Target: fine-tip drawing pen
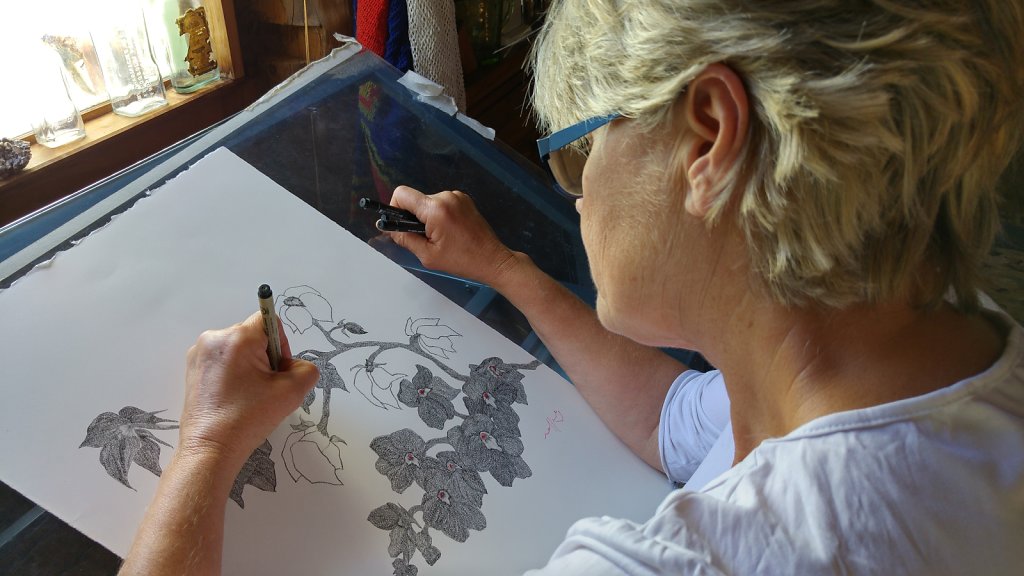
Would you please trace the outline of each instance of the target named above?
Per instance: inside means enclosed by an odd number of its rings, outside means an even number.
[[[278,325],[279,321],[275,311],[272,290],[268,284],[261,284],[258,289],[258,295],[260,311],[262,316],[264,330],[268,338],[267,352],[272,370],[277,371],[279,368],[282,356],[281,344]]]
[[[383,231],[402,232],[411,232],[425,234],[425,224],[418,222],[412,222],[396,218],[386,213],[381,213],[380,218],[376,224],[378,229]]]
[[[401,220],[412,223],[417,223],[422,224],[413,213],[403,209],[384,204],[366,197],[360,199],[359,204],[362,209],[376,211],[381,214],[386,214],[394,219]]]

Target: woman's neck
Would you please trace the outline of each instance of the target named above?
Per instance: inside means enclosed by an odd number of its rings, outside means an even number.
[[[1005,336],[993,322],[980,315],[962,315],[947,304],[933,311],[921,311],[905,305],[857,306],[842,310],[793,310],[762,301],[748,294],[733,310],[724,330],[719,332],[706,354],[723,372],[730,399],[737,463],[766,438],[784,436],[806,422],[833,413],[878,405],[931,392],[981,372],[994,363],[1003,350]]]

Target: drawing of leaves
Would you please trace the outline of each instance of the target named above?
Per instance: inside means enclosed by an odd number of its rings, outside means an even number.
[[[441,556],[440,550],[432,545],[432,540],[425,528],[423,531],[415,533],[414,540],[416,547],[429,565],[434,565]]]
[[[335,389],[340,389],[344,391],[348,391],[344,381],[334,364],[329,359],[325,359],[317,355],[311,351],[302,352],[299,357],[313,363],[319,370],[320,377],[315,388],[324,389],[328,388]]]
[[[396,558],[392,564],[394,568],[393,576],[417,576],[418,572],[418,568],[414,565],[408,564],[408,562],[401,558]]]
[[[286,438],[282,453],[285,468],[295,483],[301,478],[312,484],[320,484],[343,485],[340,474],[343,468],[339,444],[345,443],[342,439],[333,435],[329,437],[324,434],[311,423],[304,422],[297,428],[293,425],[294,431]]]
[[[417,533],[413,525],[415,521],[411,514],[402,506],[392,503],[388,503],[371,511],[367,519],[376,527],[389,532],[390,543],[387,551],[391,557],[403,556],[407,558],[413,555],[416,549]]]
[[[463,499],[451,491],[447,479],[439,475],[435,475],[429,479],[422,501],[424,522],[430,527],[440,530],[457,542],[465,542],[469,536],[469,530],[483,530],[486,526],[486,520],[480,509],[472,502]]]
[[[293,332],[303,333],[314,325],[315,321],[333,322],[333,311],[329,302],[316,290],[309,286],[304,285],[286,289],[283,294],[278,295],[275,300],[278,310],[278,315]]]
[[[162,472],[159,462],[160,444],[170,447],[172,446],[158,438],[149,430],[169,430],[178,428],[175,420],[164,419],[157,416],[161,411],[147,412],[132,406],[125,406],[118,413],[108,412],[102,413],[93,420],[88,427],[86,437],[78,448],[88,447],[100,448],[99,461],[108,474],[125,486],[134,490],[127,478],[132,463],[136,464],[159,477]]]
[[[447,434],[448,441],[455,449],[462,462],[480,472],[489,472],[502,486],[511,486],[515,478],[526,478],[532,475],[532,471],[521,457],[524,447],[520,439],[496,426],[490,418],[480,414],[474,414],[465,419],[461,425],[452,427]]]
[[[389,531],[400,526],[410,526],[414,524],[414,519],[410,513],[402,506],[394,503],[388,503],[371,511],[367,519],[372,524],[379,529]]]
[[[447,326],[440,324],[439,318],[421,318],[414,320],[410,317],[407,321],[405,332],[407,336],[414,337],[418,345],[426,352],[445,359],[449,359],[449,353],[456,353],[452,340],[453,337],[462,337],[459,333]]]
[[[270,457],[272,446],[266,439],[263,444],[253,451],[237,476],[230,492],[229,497],[244,509],[245,505],[242,495],[242,491],[246,485],[251,485],[262,491],[276,492],[276,470],[274,462]]]
[[[400,409],[401,407],[396,395],[394,389],[407,375],[403,373],[392,373],[382,367],[383,365],[368,360],[363,364],[354,366],[350,369],[356,371],[353,381],[354,388],[376,407],[387,409],[388,407]]]
[[[347,322],[343,320],[337,324],[338,325],[336,329],[340,329],[345,335],[349,334],[364,335],[368,333],[361,325],[354,322]]]
[[[310,414],[310,408],[312,404],[315,400],[315,394],[314,389],[311,389],[306,395],[300,407],[306,414]]]
[[[416,365],[417,372],[411,381],[407,379],[401,380],[398,400],[407,406],[417,408],[419,417],[430,427],[440,430],[448,420],[454,417],[455,409],[452,400],[459,395],[459,391],[445,383],[442,379],[433,375],[430,370],[421,365]]]
[[[371,442],[370,447],[378,456],[375,467],[379,473],[388,477],[393,490],[398,493],[404,492],[422,472],[420,468],[420,462],[426,458],[425,451],[425,441],[416,433],[409,429],[403,429],[384,436],[379,436]]]

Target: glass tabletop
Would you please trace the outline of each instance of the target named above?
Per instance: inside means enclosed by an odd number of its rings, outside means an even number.
[[[0,288],[6,288],[31,269],[107,223],[114,216],[216,148],[226,147],[289,191],[420,278],[543,361],[560,371],[521,314],[488,287],[425,269],[414,256],[388,240],[374,227],[375,215],[359,209],[358,200],[365,196],[387,203],[395,186],[405,184],[428,193],[459,189],[470,195],[503,242],[513,249],[529,254],[538,266],[589,302],[595,296],[578,230],[578,217],[572,205],[557,197],[543,171],[501,143],[489,140],[451,115],[415,99],[417,95],[398,83],[401,73],[369,51],[359,51],[320,71],[311,68],[298,75],[311,77],[299,87],[261,101],[237,117],[210,128],[134,166],[0,230],[0,262],[8,261],[8,269],[0,280]],[[27,259],[22,251],[31,247],[38,253]],[[10,270],[16,255],[24,262]]]

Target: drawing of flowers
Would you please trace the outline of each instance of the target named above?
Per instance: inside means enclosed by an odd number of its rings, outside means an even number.
[[[450,478],[440,475],[433,475],[427,480],[422,501],[424,522],[429,526],[440,530],[457,542],[465,542],[469,536],[469,530],[483,530],[486,526],[486,519],[478,506],[472,501],[462,499],[449,488]]]
[[[436,429],[443,429],[445,423],[455,416],[455,410],[452,400],[459,395],[459,390],[448,385],[440,378],[433,375],[428,369],[421,365],[416,365],[417,372],[411,381],[407,379],[401,380],[398,400],[407,406],[417,408],[419,417],[429,426]]]
[[[523,443],[517,436],[499,427],[489,417],[479,414],[474,414],[465,419],[463,423],[448,430],[447,437],[449,442],[463,461],[479,472],[489,472],[502,486],[511,486],[515,478],[526,478],[532,475],[532,471],[521,457],[524,449]]]
[[[523,371],[536,369],[538,361],[514,365],[494,356],[469,366],[469,374],[462,374],[447,363],[456,352],[455,339],[462,335],[436,317],[408,317],[404,329],[407,342],[354,338],[367,333],[362,325],[344,320],[334,321],[332,307],[318,290],[306,285],[287,289],[277,301],[282,319],[293,332],[304,333],[314,327],[323,339],[322,343],[295,356],[313,362],[322,373],[315,389],[321,390],[324,404],[318,424],[300,418],[285,442],[281,455],[292,480],[342,485],[341,439],[329,433],[330,402],[332,389],[348,390],[332,359],[360,348],[368,351],[352,369],[352,386],[373,406],[382,409],[414,408],[421,423],[442,433],[428,440],[409,427],[374,438],[369,446],[377,456],[374,466],[397,494],[404,494],[415,484],[421,490],[407,504],[389,502],[372,510],[366,520],[389,535],[388,553],[396,576],[415,576],[419,569],[412,561],[417,552],[429,566],[439,561],[442,552],[432,544],[438,532],[457,542],[465,542],[473,531],[484,530],[488,524],[482,508],[488,491],[483,474],[490,474],[500,486],[511,486],[515,480],[531,477],[532,471],[523,458],[524,449],[516,405],[527,403]],[[399,353],[421,358],[412,377],[388,366]],[[308,415],[317,395],[310,391],[300,407]],[[460,413],[456,400],[462,394],[467,413]]]
[[[408,376],[403,373],[392,373],[383,368],[384,364],[376,363],[368,359],[364,364],[354,366],[350,369],[356,371],[353,381],[354,387],[368,400],[377,407],[386,409],[390,407],[400,409],[401,407],[395,393],[394,388],[403,379]]]
[[[322,484],[343,485],[340,475],[343,466],[339,444],[346,444],[343,440],[336,436],[326,436],[311,422],[301,420],[300,424],[292,425],[293,431],[286,439],[282,452],[286,469],[294,482],[298,482],[300,478],[312,484]]]
[[[423,471],[420,466],[420,462],[426,458],[426,443],[418,434],[409,429],[403,429],[384,436],[378,437],[371,442],[370,447],[378,456],[375,466],[378,472],[388,477],[395,492],[401,493],[405,491]]]
[[[465,465],[457,453],[452,451],[444,451],[438,453],[435,458],[428,459],[425,467],[433,468],[436,462],[437,469],[430,476],[442,478],[446,489],[456,498],[471,502],[478,507],[482,506],[484,494],[488,493],[482,478],[478,472]]]
[[[159,431],[177,429],[178,425],[175,420],[161,418],[156,415],[164,411],[147,412],[132,406],[125,406],[118,413],[108,412],[102,413],[91,422],[87,429],[86,437],[79,447],[100,448],[99,460],[108,474],[125,486],[134,490],[127,478],[131,465],[135,463],[158,477],[162,474],[160,463],[160,444],[171,448],[171,445],[155,436],[150,430]]]
[[[456,352],[452,341],[452,337],[462,337],[459,333],[447,326],[440,323],[440,318],[419,318],[414,320],[410,317],[407,321],[405,332],[407,336],[414,339],[417,344],[425,351],[436,356],[446,359],[450,358],[448,354]]]
[[[463,389],[467,398],[480,399],[492,405],[499,403],[509,406],[514,403],[527,404],[525,387],[522,382],[524,375],[518,369],[503,362],[500,358],[494,357],[486,359],[476,366],[471,366],[469,378]]]
[[[330,304],[318,291],[311,287],[303,285],[289,288],[276,298],[276,303],[279,317],[291,328],[292,332],[303,333],[314,325],[316,321],[333,322],[333,311]]]

